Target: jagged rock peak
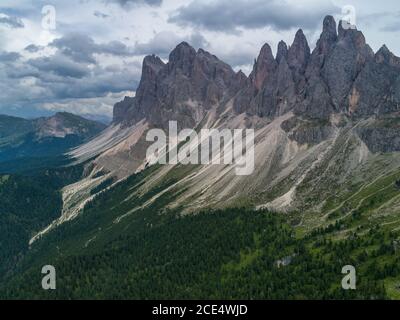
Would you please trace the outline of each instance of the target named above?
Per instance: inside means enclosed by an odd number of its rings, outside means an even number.
[[[157,73],[161,68],[165,66],[165,63],[157,56],[153,54],[154,55],[149,55],[144,58],[142,66],[142,75],[146,76],[145,75],[150,71]]]
[[[165,65],[163,61],[157,56],[153,54],[145,57],[143,61],[143,64],[152,65],[158,65],[163,66]]]
[[[366,44],[366,40],[362,32],[358,30],[355,26],[349,27],[351,26],[347,26],[347,22],[342,20],[339,22],[338,33],[338,39],[341,40],[345,39],[343,40],[349,39],[355,43],[356,47],[361,48],[365,46]]]
[[[236,74],[236,78],[241,80],[245,81],[247,78],[246,74],[240,69]]]
[[[324,35],[328,35],[332,37],[337,37],[337,29],[336,22],[333,16],[329,15],[328,15],[324,18],[323,23],[323,33]]]
[[[272,50],[269,44],[267,43],[265,43],[262,48],[261,47],[260,53],[257,59],[257,63],[258,61],[259,63],[263,61],[269,61],[273,60],[273,57]]]
[[[357,30],[355,27],[356,26],[350,26],[347,21],[340,20],[339,22],[338,29],[338,34],[339,38],[344,38],[349,32]]]
[[[188,43],[184,41],[180,43],[171,51],[170,56],[171,57],[172,55],[172,57],[176,56],[177,53],[185,53],[192,52],[196,53],[196,50]]]
[[[275,71],[277,64],[273,56],[272,51],[270,46],[266,42],[263,46],[253,68],[252,73],[250,77],[253,83],[258,90],[262,87],[264,81],[269,75]]]
[[[158,73],[165,65],[164,63],[158,56],[154,55],[149,55],[144,58],[142,66],[142,74],[141,79],[138,90],[140,93],[140,89],[144,89],[142,87],[148,82],[154,82],[156,77]]]
[[[383,45],[377,52],[375,55],[375,61],[378,63],[386,63],[392,66],[400,68],[400,58],[396,56],[388,49],[386,45]]]
[[[186,42],[182,42],[170,53],[169,58],[169,64],[170,70],[177,68],[181,68],[184,72],[188,70],[192,64],[196,56],[196,50]]]
[[[227,64],[221,60],[215,55],[201,48],[199,48],[196,55],[196,60],[201,61],[206,61],[210,63],[213,63],[218,64],[222,66],[223,65],[228,68],[231,69],[231,67]]]
[[[378,53],[380,52],[381,53],[388,54],[392,54],[392,53],[385,44],[378,50],[377,54]]]
[[[375,57],[377,62],[379,63],[384,62],[388,62],[393,54],[392,53],[387,47],[388,46],[384,45],[376,52]]]
[[[323,25],[323,31],[317,44],[317,48],[318,48],[320,54],[326,54],[330,49],[336,42],[338,37],[337,32],[337,28],[335,19],[331,16],[327,16],[324,18]]]
[[[154,94],[154,84],[156,80],[157,75],[161,69],[165,66],[164,62],[158,57],[154,55],[149,55],[144,58],[142,66],[142,73],[139,85],[136,91],[136,96],[140,99],[145,98],[145,96],[151,92],[151,94]]]
[[[277,53],[276,58],[277,63],[278,61],[278,65],[283,58],[286,60],[287,60],[288,50],[287,44],[283,41],[280,41],[278,45]]]
[[[291,47],[295,47],[297,46],[304,47],[308,46],[308,43],[306,38],[302,29],[300,29],[296,32],[295,37],[293,43]]]
[[[299,29],[296,34],[292,46],[289,48],[288,53],[288,62],[289,66],[297,68],[305,68],[309,59],[310,55],[310,49],[306,38],[302,30],[303,29]]]
[[[181,58],[186,55],[194,55],[196,54],[196,50],[190,45],[186,42],[184,41],[177,45],[171,52],[169,56],[169,61],[173,61],[177,59]]]
[[[205,50],[201,48],[199,48],[197,52],[198,55],[204,55],[210,57],[217,58],[216,56]]]
[[[335,19],[331,16],[326,16],[323,21],[323,30],[318,41],[314,50],[313,51],[310,65],[309,70],[315,70],[320,68],[323,64],[326,57],[337,42],[337,30],[336,23]]]

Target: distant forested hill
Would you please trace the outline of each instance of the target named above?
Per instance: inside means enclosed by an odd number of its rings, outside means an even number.
[[[99,133],[105,128],[104,124],[89,120],[83,118],[72,114],[63,112],[48,118],[42,118],[30,120],[15,117],[0,115],[0,172],[8,173],[47,167],[61,164],[65,160],[62,155],[66,151],[86,141]]]

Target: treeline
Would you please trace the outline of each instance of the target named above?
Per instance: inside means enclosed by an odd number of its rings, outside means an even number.
[[[22,257],[28,248],[28,243],[31,237],[37,232],[48,225],[52,221],[60,216],[62,207],[62,202],[60,190],[63,186],[77,179],[82,173],[82,167],[78,166],[33,172],[29,175],[6,174],[0,175],[0,280],[8,275]]]
[[[295,239],[292,228],[286,224],[284,217],[264,211],[251,211],[244,209],[232,209],[204,212],[194,215],[182,217],[176,212],[167,210],[161,214],[148,209],[137,213],[135,218],[123,224],[124,228],[100,246],[89,246],[84,250],[56,255],[45,262],[55,265],[57,272],[57,291],[45,291],[41,289],[40,260],[24,273],[15,277],[1,293],[1,298],[76,299],[366,299],[387,299],[384,278],[398,276],[400,257],[392,243],[397,235],[375,229],[364,235],[337,241],[330,240],[323,235],[316,234],[305,239]],[[349,264],[357,268],[357,290],[347,292],[341,288],[342,267]],[[287,266],[279,266],[277,262],[289,256]],[[93,212],[89,211],[84,214],[88,220]]]

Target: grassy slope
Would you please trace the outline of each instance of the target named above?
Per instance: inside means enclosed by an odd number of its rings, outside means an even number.
[[[264,211],[256,212],[243,209],[228,209],[216,212],[210,211],[199,214],[182,217],[179,209],[172,211],[164,208],[180,194],[166,193],[149,207],[133,212],[118,223],[117,219],[186,175],[184,168],[170,173],[160,186],[143,194],[135,194],[135,190],[151,175],[154,167],[130,178],[109,192],[102,195],[89,205],[79,218],[62,226],[34,245],[29,255],[19,264],[15,274],[2,289],[1,296],[5,298],[149,298],[253,298],[288,299],[343,298],[398,298],[397,285],[400,273],[399,267],[400,257],[392,242],[399,237],[398,232],[390,232],[384,228],[374,228],[344,237],[337,237],[345,227],[339,222],[330,227],[302,233],[290,226],[285,216],[273,214]],[[54,292],[46,292],[40,289],[41,266],[45,264],[54,264],[58,273],[58,289]],[[346,263],[356,266],[358,274],[358,290],[350,293],[340,289],[341,269]],[[291,265],[281,268],[276,267],[276,261],[285,257],[292,257]]]
[[[400,294],[400,251],[396,243],[400,238],[400,222],[398,215],[400,204],[400,190],[395,184],[400,178],[396,155],[377,155],[371,162],[359,166],[340,184],[334,178],[345,170],[350,151],[340,152],[332,148],[332,156],[310,173],[299,187],[299,194],[314,195],[303,199],[306,205],[321,202],[320,210],[304,210],[281,215],[236,208],[251,205],[251,201],[236,200],[235,207],[219,211],[209,211],[189,216],[181,216],[181,208],[170,210],[166,209],[184,190],[173,189],[165,193],[148,207],[142,208],[143,204],[190,173],[193,167],[183,167],[170,171],[158,185],[144,191],[140,188],[158,168],[153,167],[126,180],[110,191],[96,198],[77,219],[65,224],[34,245],[30,253],[18,265],[13,275],[2,287],[1,296],[7,298],[237,298],[287,298],[294,299],[309,298],[389,298],[398,299]],[[54,264],[58,271],[58,291],[46,293],[40,289],[40,268],[45,264]],[[346,263],[357,267],[358,289],[354,292],[345,292],[340,287],[341,269]],[[291,256],[291,265],[277,269],[276,261]]]

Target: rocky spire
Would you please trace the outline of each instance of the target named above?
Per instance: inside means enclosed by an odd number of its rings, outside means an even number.
[[[276,99],[275,100],[277,104],[275,112],[276,115],[281,115],[287,112],[293,105],[296,99],[296,87],[294,82],[292,73],[286,61],[286,57],[282,56],[280,60],[279,65],[277,71],[276,80],[275,95]]]
[[[288,53],[288,49],[287,45],[284,41],[280,41],[278,45],[277,53],[276,58],[277,63],[279,64],[283,58],[286,60],[287,60]]]
[[[194,61],[196,56],[196,50],[192,47],[186,42],[182,42],[170,53],[169,58],[169,72],[178,68],[182,70],[184,74],[189,74]]]
[[[287,61],[289,66],[297,70],[304,70],[308,62],[310,55],[310,49],[306,38],[302,30],[300,28],[296,33],[294,41],[292,45],[288,51],[288,57]]]
[[[165,65],[163,61],[158,57],[154,55],[149,55],[144,58],[142,66],[142,73],[141,80],[138,87],[136,94],[137,99],[140,100],[145,98],[148,96],[154,97],[156,93],[155,92],[156,77],[159,72]]]
[[[375,61],[378,63],[386,63],[394,67],[400,68],[400,58],[396,57],[387,47],[386,45],[383,45],[378,51],[375,55]]]
[[[324,55],[328,53],[336,42],[337,40],[337,31],[336,22],[332,16],[326,16],[323,22],[323,31],[317,43],[315,51],[316,50],[317,50],[319,55],[320,54],[324,54]]]
[[[332,16],[328,16],[324,18],[322,33],[312,54],[303,31],[298,31],[290,48],[282,40],[278,45],[276,58],[268,44],[263,46],[254,64],[253,70],[248,78],[241,72],[234,72],[232,68],[212,54],[200,49],[196,52],[188,43],[182,42],[171,52],[168,64],[164,64],[161,59],[155,56],[148,56],[144,59],[142,77],[135,98],[127,98],[116,106],[116,119],[129,119],[131,124],[144,118],[155,124],[163,124],[165,119],[180,119],[186,126],[195,125],[210,108],[233,100],[233,110],[239,113],[246,112],[253,115],[272,117],[291,111],[306,117],[328,119],[332,113],[339,112],[366,115],[397,110],[400,103],[399,87],[400,59],[394,56],[385,45],[375,54],[367,44],[362,33],[355,29],[345,29],[343,22],[339,24],[339,34],[337,33],[336,22]]]
[[[346,21],[345,23],[342,19],[339,23],[338,32],[338,39],[350,42],[355,46],[357,50],[359,50],[363,49],[366,45],[366,40],[362,32],[357,30],[354,26],[353,28],[346,27]]]
[[[323,21],[323,30],[317,43],[315,48],[312,53],[306,72],[307,83],[305,99],[301,104],[299,104],[295,112],[308,115],[313,118],[329,118],[329,115],[333,112],[334,108],[331,97],[329,93],[329,89],[325,82],[331,83],[331,87],[337,84],[333,81],[335,78],[335,71],[332,70],[324,75],[329,77],[324,79],[322,74],[324,65],[331,55],[337,43],[338,37],[336,23],[334,17],[327,15]]]
[[[350,28],[350,27],[346,21],[341,20],[339,21],[338,30],[338,35],[339,39],[343,39],[345,36],[351,32],[354,32],[356,29],[353,27]]]
[[[333,16],[329,15],[326,15],[323,21],[323,31],[321,37],[324,38],[334,38],[334,40],[337,36],[337,27],[336,22]]]
[[[324,63],[327,57],[332,50],[336,43],[338,38],[337,33],[336,20],[331,16],[325,16],[323,23],[323,30],[317,43],[315,48],[312,53],[309,65],[308,65],[306,74],[307,78],[314,76],[319,74]]]
[[[274,73],[277,67],[277,64],[273,56],[271,48],[267,43],[262,48],[258,57],[254,65],[253,70],[250,76],[250,78],[257,90],[260,90],[266,78]]]
[[[165,66],[164,62],[157,56],[153,55],[149,55],[144,58],[142,66],[142,81],[153,80],[158,72]]]
[[[245,73],[241,70],[240,70],[236,73],[235,78],[235,83],[237,84],[238,88],[239,89],[244,86],[248,78]]]
[[[339,29],[338,40],[325,60],[321,73],[325,82],[328,86],[331,98],[336,110],[343,111],[347,109],[347,98],[352,89],[351,89],[355,80],[362,69],[374,58],[374,54],[371,48],[366,43],[364,35],[356,29],[348,28],[344,28],[344,23],[342,20],[339,24]]]

